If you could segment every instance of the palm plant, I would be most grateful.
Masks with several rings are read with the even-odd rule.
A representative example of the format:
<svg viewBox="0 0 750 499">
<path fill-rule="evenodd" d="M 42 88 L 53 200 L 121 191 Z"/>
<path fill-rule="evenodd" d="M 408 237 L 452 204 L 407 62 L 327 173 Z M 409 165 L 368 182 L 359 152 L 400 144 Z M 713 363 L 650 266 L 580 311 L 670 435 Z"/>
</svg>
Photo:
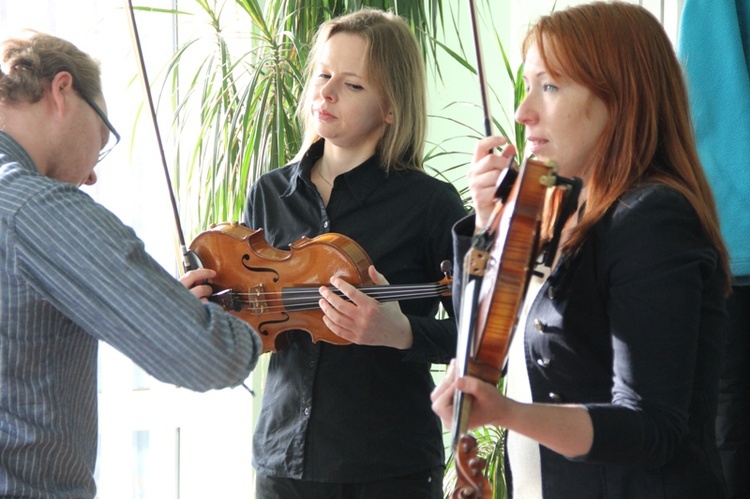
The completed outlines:
<svg viewBox="0 0 750 499">
<path fill-rule="evenodd" d="M 311 37 L 320 22 L 366 5 L 393 11 L 409 20 L 424 49 L 425 58 L 435 58 L 436 45 L 430 35 L 441 29 L 442 7 L 439 1 L 429 2 L 429 9 L 422 0 L 347 0 L 267 1 L 263 7 L 259 0 L 234 0 L 230 3 L 213 0 L 193 0 L 190 10 L 137 8 L 174 16 L 180 19 L 201 18 L 205 23 L 203 33 L 178 46 L 161 77 L 162 96 L 167 95 L 174 111 L 173 130 L 178 152 L 175 163 L 178 167 L 173 178 L 182 213 L 193 235 L 213 222 L 238 219 L 242 211 L 246 186 L 264 172 L 286 164 L 300 147 L 301 131 L 295 113 Z M 186 76 L 185 66 L 192 67 L 190 76 Z"/>
</svg>

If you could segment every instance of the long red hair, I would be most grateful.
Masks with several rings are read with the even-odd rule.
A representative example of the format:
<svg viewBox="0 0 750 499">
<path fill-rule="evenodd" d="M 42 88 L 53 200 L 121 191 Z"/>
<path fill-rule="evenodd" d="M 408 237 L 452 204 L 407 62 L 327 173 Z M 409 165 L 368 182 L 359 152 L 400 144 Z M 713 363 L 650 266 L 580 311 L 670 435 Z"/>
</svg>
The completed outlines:
<svg viewBox="0 0 750 499">
<path fill-rule="evenodd" d="M 548 71 L 554 76 L 564 75 L 590 90 L 605 103 L 609 113 L 609 120 L 586 167 L 589 175 L 586 209 L 563 249 L 570 252 L 582 243 L 593 226 L 626 191 L 645 181 L 664 183 L 681 192 L 694 208 L 706 233 L 718 251 L 726 275 L 730 276 L 727 251 L 722 239 L 714 200 L 696 149 L 687 92 L 679 62 L 669 39 L 660 23 L 649 11 L 637 5 L 620 2 L 595 2 L 558 11 L 543 17 L 530 29 L 523 43 L 524 57 L 532 44 L 536 44 Z"/>
</svg>

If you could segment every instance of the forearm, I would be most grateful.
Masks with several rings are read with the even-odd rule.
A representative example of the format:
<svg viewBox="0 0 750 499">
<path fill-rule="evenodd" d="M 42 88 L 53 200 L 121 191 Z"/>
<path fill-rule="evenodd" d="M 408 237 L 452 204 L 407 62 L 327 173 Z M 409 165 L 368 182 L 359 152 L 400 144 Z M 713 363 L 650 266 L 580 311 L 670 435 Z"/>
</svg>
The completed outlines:
<svg viewBox="0 0 750 499">
<path fill-rule="evenodd" d="M 526 404 L 507 399 L 507 407 L 498 418 L 495 424 L 523 435 L 558 453 L 570 458 L 578 457 L 587 454 L 591 448 L 593 441 L 593 425 L 587 410 L 581 406 L 573 405 L 556 405 L 535 403 L 531 404 Z"/>
</svg>

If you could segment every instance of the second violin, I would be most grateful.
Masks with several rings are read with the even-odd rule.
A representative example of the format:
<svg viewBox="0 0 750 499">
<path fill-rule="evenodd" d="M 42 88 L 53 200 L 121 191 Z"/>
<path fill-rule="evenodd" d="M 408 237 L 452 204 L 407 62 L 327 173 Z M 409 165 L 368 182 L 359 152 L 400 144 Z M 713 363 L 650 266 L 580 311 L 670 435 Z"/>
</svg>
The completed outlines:
<svg viewBox="0 0 750 499">
<path fill-rule="evenodd" d="M 286 346 L 289 341 L 287 331 L 302 330 L 310 334 L 314 342 L 321 341 L 341 345 L 350 343 L 329 330 L 322 321 L 323 313 L 318 304 L 321 297 L 318 288 L 329 283 L 331 277 L 338 276 L 369 296 L 380 301 L 393 301 L 449 295 L 452 283 L 449 274 L 449 262 L 444 262 L 445 279 L 434 283 L 402 285 L 373 285 L 368 276 L 368 268 L 372 263 L 365 251 L 353 240 L 341 234 L 329 233 L 313 238 L 303 238 L 291 244 L 289 252 L 271 247 L 265 239 L 262 230 L 253 230 L 236 223 L 220 223 L 198 235 L 190 246 L 206 267 L 215 270 L 218 274 L 210 282 L 216 291 L 210 298 L 252 325 L 261 336 L 265 352 L 275 351 Z"/>
</svg>

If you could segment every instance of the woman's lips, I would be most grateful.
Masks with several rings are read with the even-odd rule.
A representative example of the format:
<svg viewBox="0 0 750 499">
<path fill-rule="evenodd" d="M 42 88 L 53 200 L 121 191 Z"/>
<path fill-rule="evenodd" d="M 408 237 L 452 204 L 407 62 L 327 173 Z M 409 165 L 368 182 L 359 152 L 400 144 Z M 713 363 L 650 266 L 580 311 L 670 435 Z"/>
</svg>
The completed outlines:
<svg viewBox="0 0 750 499">
<path fill-rule="evenodd" d="M 316 114 L 317 118 L 322 121 L 330 121 L 336 118 L 334 115 L 324 110 L 320 109 L 319 108 L 316 112 Z"/>
<path fill-rule="evenodd" d="M 536 154 L 548 144 L 548 140 L 537 137 L 527 137 L 527 143 L 530 144 L 530 151 Z"/>
</svg>

